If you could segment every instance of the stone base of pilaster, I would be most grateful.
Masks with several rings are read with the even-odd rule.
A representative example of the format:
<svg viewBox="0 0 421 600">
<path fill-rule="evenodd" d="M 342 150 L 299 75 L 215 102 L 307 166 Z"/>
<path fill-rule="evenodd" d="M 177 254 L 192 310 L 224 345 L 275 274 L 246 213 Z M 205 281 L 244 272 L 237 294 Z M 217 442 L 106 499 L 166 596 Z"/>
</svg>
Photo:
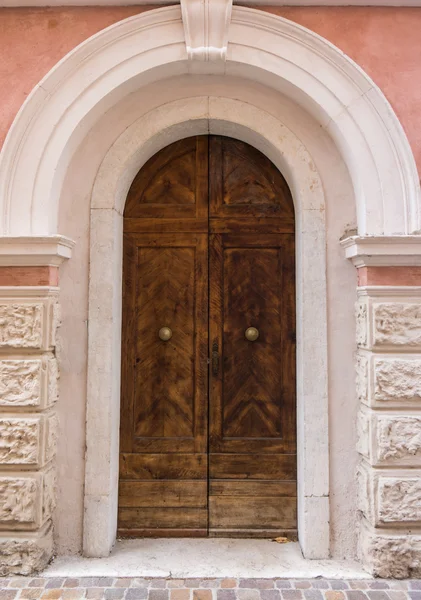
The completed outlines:
<svg viewBox="0 0 421 600">
<path fill-rule="evenodd" d="M 28 575 L 40 571 L 45 568 L 52 558 L 53 554 L 53 535 L 51 522 L 47 522 L 41 529 L 32 533 L 12 531 L 2 531 L 0 534 L 0 576 L 15 574 L 18 575 Z"/>
<path fill-rule="evenodd" d="M 385 531 L 371 527 L 363 518 L 360 525 L 359 540 L 359 558 L 366 569 L 375 577 L 403 579 L 421 577 L 421 534 L 412 534 L 407 531 Z"/>
</svg>

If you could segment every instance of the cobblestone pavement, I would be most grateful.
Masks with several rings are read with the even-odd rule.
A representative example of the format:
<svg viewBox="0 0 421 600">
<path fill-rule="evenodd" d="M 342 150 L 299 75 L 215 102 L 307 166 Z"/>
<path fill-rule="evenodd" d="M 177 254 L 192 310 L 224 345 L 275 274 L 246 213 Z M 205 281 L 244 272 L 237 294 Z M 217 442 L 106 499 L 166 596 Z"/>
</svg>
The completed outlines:
<svg viewBox="0 0 421 600">
<path fill-rule="evenodd" d="M 0 600 L 30 599 L 56 599 L 77 600 L 82 598 L 112 600 L 124 599 L 129 600 L 421 600 L 421 580 L 330 580 L 321 578 L 302 580 L 272 579 L 155 579 L 99 577 L 71 578 L 14 577 L 0 579 Z"/>
</svg>

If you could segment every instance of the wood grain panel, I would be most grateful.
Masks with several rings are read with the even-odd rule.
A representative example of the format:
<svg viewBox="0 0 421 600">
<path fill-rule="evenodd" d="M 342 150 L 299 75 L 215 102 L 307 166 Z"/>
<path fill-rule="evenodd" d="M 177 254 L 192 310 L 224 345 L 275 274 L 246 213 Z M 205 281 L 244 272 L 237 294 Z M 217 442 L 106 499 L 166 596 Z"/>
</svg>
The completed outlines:
<svg viewBox="0 0 421 600">
<path fill-rule="evenodd" d="M 187 232 L 208 233 L 209 223 L 208 218 L 192 218 L 188 219 L 182 218 L 177 219 L 175 218 L 124 218 L 123 227 L 124 225 L 124 232 L 131 233 L 158 233 Z"/>
<path fill-rule="evenodd" d="M 281 344 L 281 329 L 278 316 L 281 310 L 281 258 L 278 249 L 274 248 L 227 248 L 224 253 L 223 291 L 224 303 L 224 359 L 223 368 L 224 384 L 223 407 L 223 436 L 234 438 L 268 438 L 281 436 L 281 405 L 278 395 L 281 385 L 281 373 L 278 368 L 279 358 L 272 348 Z M 245 338 L 245 330 L 251 326 L 258 327 L 260 334 L 258 340 L 252 343 Z"/>
<path fill-rule="evenodd" d="M 265 496 L 284 497 L 282 496 L 292 497 L 296 496 L 297 486 L 295 481 L 261 481 L 245 480 L 235 481 L 217 480 L 214 479 L 210 481 L 209 492 L 210 496 Z"/>
<path fill-rule="evenodd" d="M 266 157 L 243 143 L 225 138 L 210 137 L 210 305 L 209 352 L 217 350 L 218 360 L 210 381 L 210 404 L 209 475 L 210 479 L 209 520 L 209 535 L 242 535 L 255 531 L 258 536 L 268 532 L 288 531 L 294 536 L 296 525 L 295 343 L 295 288 L 294 211 L 291 195 L 284 179 Z M 252 343 L 245 338 L 247 327 L 257 327 L 259 338 Z"/>
<path fill-rule="evenodd" d="M 207 533 L 207 392 L 208 282 L 207 233 L 151 233 L 125 233 L 124 262 L 122 376 L 121 448 L 128 451 L 120 453 L 120 496 L 118 524 L 119 535 L 165 535 L 185 534 L 188 529 L 195 535 Z M 161 340 L 158 334 L 163 326 L 172 328 L 172 338 L 167 341 Z"/>
<path fill-rule="evenodd" d="M 173 528 L 169 527 L 159 528 L 155 527 L 143 528 L 138 527 L 136 528 L 121 528 L 117 529 L 117 536 L 121 538 L 187 538 L 208 537 L 208 530 L 207 526 L 202 528 Z M 263 537 L 268 537 L 267 535 Z"/>
<path fill-rule="evenodd" d="M 210 452 L 283 452 L 290 454 L 296 452 L 295 409 L 295 316 L 294 251 L 293 236 L 273 234 L 262 235 L 228 234 L 212 234 L 210 240 L 210 352 L 217 344 L 220 357 L 219 373 L 211 378 L 210 429 Z M 247 327 L 257 327 L 260 337 L 254 342 L 249 342 L 244 335 Z"/>
<path fill-rule="evenodd" d="M 256 149 L 241 141 L 222 136 L 210 136 L 210 217 L 242 218 L 251 220 L 256 217 L 281 217 L 294 220 L 294 208 L 291 194 L 285 179 L 269 160 L 266 156 Z"/>
<path fill-rule="evenodd" d="M 291 498 L 285 497 L 281 498 L 275 497 L 210 496 L 209 501 L 209 527 L 227 528 L 234 529 L 276 529 L 283 528 L 292 529 L 296 527 L 296 497 Z"/>
<path fill-rule="evenodd" d="M 194 279 L 195 249 L 191 247 L 154 247 L 138 249 L 136 313 L 137 317 L 136 380 L 142 382 L 135 391 L 134 432 L 135 437 L 193 437 L 194 367 L 194 304 L 195 300 Z M 164 342 L 157 335 L 162 326 L 170 326 L 173 332 L 171 340 Z"/>
<path fill-rule="evenodd" d="M 164 528 L 175 529 L 180 528 L 203 529 L 207 527 L 207 509 L 195 508 L 169 508 L 144 507 L 140 508 L 119 508 L 118 516 L 119 528 L 123 529 L 142 528 Z"/>
<path fill-rule="evenodd" d="M 208 537 L 213 538 L 229 538 L 266 539 L 274 539 L 278 537 L 282 537 L 286 538 L 290 541 L 298 541 L 297 529 L 291 529 L 279 528 L 271 529 L 249 528 L 237 528 L 237 529 L 226 527 L 228 528 L 216 527 L 209 527 L 208 532 Z"/>
<path fill-rule="evenodd" d="M 119 488 L 119 507 L 145 507 L 149 506 L 164 507 L 198 507 L 207 508 L 207 481 L 172 481 L 164 480 L 162 481 L 121 481 Z"/>
<path fill-rule="evenodd" d="M 120 456 L 120 477 L 123 479 L 144 480 L 159 479 L 173 479 L 177 480 L 194 479 L 207 479 L 207 454 L 128 454 L 122 453 Z"/>
<path fill-rule="evenodd" d="M 200 136 L 175 142 L 152 157 L 134 179 L 128 195 L 124 216 L 121 423 L 118 535 L 126 536 L 255 536 L 296 535 L 295 334 L 295 291 L 294 206 L 286 181 L 266 156 L 243 142 L 222 136 Z M 245 329 L 251 326 L 259 328 L 259 339 L 252 343 L 245 339 Z M 172 328 L 172 337 L 167 343 L 159 339 L 158 330 L 164 326 Z M 211 377 L 208 390 L 209 361 Z"/>
<path fill-rule="evenodd" d="M 194 219 L 207 218 L 208 212 L 208 136 L 198 136 L 178 141 L 163 149 L 151 158 L 138 173 L 129 189 L 124 214 L 125 218 L 150 219 Z"/>
<path fill-rule="evenodd" d="M 293 234 L 295 231 L 295 220 L 288 217 L 255 217 L 251 218 L 231 217 L 214 217 L 209 219 L 209 233 L 236 233 L 240 231 L 242 233 L 253 234 L 288 233 Z"/>
<path fill-rule="evenodd" d="M 274 455 L 243 454 L 211 453 L 209 457 L 209 475 L 211 479 L 246 479 L 279 480 L 296 480 L 296 456 L 284 454 Z"/>
</svg>

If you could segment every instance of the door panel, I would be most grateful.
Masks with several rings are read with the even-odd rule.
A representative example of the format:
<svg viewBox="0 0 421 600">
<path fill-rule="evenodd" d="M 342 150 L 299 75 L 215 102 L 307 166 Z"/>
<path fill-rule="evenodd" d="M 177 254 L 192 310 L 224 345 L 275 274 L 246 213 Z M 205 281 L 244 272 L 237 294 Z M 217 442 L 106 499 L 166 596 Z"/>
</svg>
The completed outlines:
<svg viewBox="0 0 421 600">
<path fill-rule="evenodd" d="M 211 416 L 210 436 L 212 452 L 279 452 L 287 454 L 295 454 L 295 345 L 294 314 L 295 298 L 293 282 L 294 268 L 294 248 L 292 235 L 217 235 L 210 235 L 210 332 L 211 346 L 218 345 L 220 356 L 219 374 L 211 379 Z M 259 332 L 258 340 L 251 342 L 244 336 L 248 327 L 256 327 Z"/>
<path fill-rule="evenodd" d="M 294 244 L 292 235 L 276 235 L 212 234 L 210 240 L 210 352 L 218 353 L 218 369 L 213 369 L 211 380 L 209 468 L 210 487 L 209 510 L 209 530 L 212 535 L 236 535 L 252 529 L 279 532 L 296 528 L 296 494 L 274 498 L 266 493 L 264 484 L 250 495 L 249 480 L 263 480 L 270 483 L 286 480 L 293 483 L 296 478 L 296 459 L 295 426 Z M 222 500 L 215 484 L 219 480 L 236 480 L 235 492 L 230 500 Z M 244 334 L 249 327 L 256 327 L 260 336 L 254 341 L 249 341 Z M 242 483 L 248 485 L 242 492 Z"/>
<path fill-rule="evenodd" d="M 237 232 L 244 231 L 257 232 L 294 232 L 294 209 L 289 188 L 284 178 L 267 157 L 246 143 L 223 136 L 210 136 L 210 163 L 209 167 L 210 179 L 210 223 L 211 231 L 218 232 L 230 231 Z"/>
<path fill-rule="evenodd" d="M 165 225 L 169 231 L 182 222 L 182 230 L 189 231 L 190 223 L 197 221 L 201 223 L 204 231 L 207 231 L 208 207 L 208 136 L 198 136 L 178 141 L 165 148 L 152 157 L 140 171 L 133 181 L 129 191 L 124 212 L 125 224 L 125 230 L 136 226 L 143 231 L 150 231 Z"/>
<path fill-rule="evenodd" d="M 124 307 L 123 330 L 122 397 L 122 428 L 121 435 L 119 509 L 119 535 L 147 535 L 152 530 L 178 529 L 184 513 L 183 529 L 200 529 L 202 534 L 206 533 L 207 498 L 204 494 L 207 484 L 207 341 L 208 317 L 207 279 L 208 275 L 207 238 L 205 234 L 126 234 L 124 236 Z M 153 494 L 149 495 L 149 503 L 143 498 L 140 505 L 135 502 L 140 492 L 148 490 L 152 480 L 160 484 L 165 481 L 165 503 L 162 509 L 157 507 Z M 172 336 L 167 342 L 159 338 L 159 331 L 163 326 L 172 329 Z M 179 480 L 183 480 L 184 504 L 179 493 Z M 199 494 L 196 479 L 203 483 Z M 170 514 L 175 518 L 170 526 Z"/>
<path fill-rule="evenodd" d="M 118 534 L 124 536 L 252 536 L 295 535 L 296 525 L 294 207 L 285 178 L 262 153 L 242 142 L 221 136 L 199 136 L 177 142 L 155 154 L 137 175 L 129 191 L 124 215 L 120 470 Z M 260 336 L 253 342 L 245 338 L 246 328 L 257 327 Z M 161 327 L 169 327 L 173 334 L 166 342 L 159 337 Z"/>
</svg>

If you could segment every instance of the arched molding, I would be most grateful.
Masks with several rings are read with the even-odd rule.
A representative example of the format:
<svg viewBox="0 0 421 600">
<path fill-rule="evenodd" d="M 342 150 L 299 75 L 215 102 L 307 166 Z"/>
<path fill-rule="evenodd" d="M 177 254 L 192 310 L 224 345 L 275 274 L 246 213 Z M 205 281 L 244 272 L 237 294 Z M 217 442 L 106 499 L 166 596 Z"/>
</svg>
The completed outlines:
<svg viewBox="0 0 421 600">
<path fill-rule="evenodd" d="M 327 353 L 326 274 L 325 202 L 323 186 L 315 164 L 302 142 L 280 120 L 256 106 L 241 101 L 221 97 L 197 96 L 167 103 L 148 112 L 137 120 L 121 134 L 104 157 L 94 182 L 91 204 L 88 371 L 84 531 L 84 553 L 89 556 L 107 556 L 115 540 L 117 518 L 119 405 L 120 399 L 121 319 L 122 227 L 124 205 L 130 184 L 138 171 L 153 154 L 176 140 L 193 135 L 212 133 L 232 136 L 251 144 L 263 152 L 282 170 L 292 191 L 296 212 L 297 280 L 297 368 L 298 516 L 299 540 L 305 556 L 309 558 L 327 558 L 329 554 L 330 533 L 329 522 L 329 463 Z"/>
<path fill-rule="evenodd" d="M 229 28 L 227 56 L 224 65 L 226 75 L 239 75 L 260 81 L 282 91 L 304 106 L 332 136 L 348 167 L 354 185 L 359 235 L 405 235 L 420 230 L 420 197 L 417 171 L 410 147 L 399 121 L 382 93 L 368 76 L 336 47 L 314 33 L 285 19 L 253 9 L 234 6 Z M 67 166 L 74 150 L 98 118 L 120 98 L 150 81 L 188 72 L 189 66 L 180 6 L 172 6 L 148 11 L 115 24 L 85 41 L 56 65 L 32 92 L 17 115 L 5 142 L 0 160 L 0 234 L 13 236 L 57 234 L 57 217 L 60 192 Z M 195 61 L 195 73 L 203 65 L 210 66 L 211 62 Z"/>
</svg>

